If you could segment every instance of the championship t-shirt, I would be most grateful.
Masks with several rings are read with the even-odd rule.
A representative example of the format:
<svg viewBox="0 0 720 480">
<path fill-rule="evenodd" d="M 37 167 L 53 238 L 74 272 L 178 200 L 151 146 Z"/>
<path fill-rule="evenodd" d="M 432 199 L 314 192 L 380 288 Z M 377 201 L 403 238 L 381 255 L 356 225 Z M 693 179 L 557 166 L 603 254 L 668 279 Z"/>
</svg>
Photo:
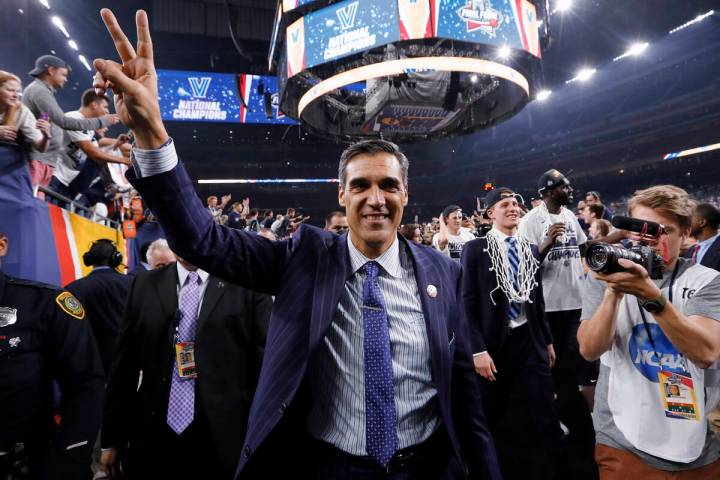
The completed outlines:
<svg viewBox="0 0 720 480">
<path fill-rule="evenodd" d="M 445 249 L 441 250 L 439 247 L 439 234 L 434 234 L 432 242 L 433 247 L 445 255 L 460 263 L 463 246 L 466 243 L 476 238 L 469 229 L 464 228 L 460 228 L 458 235 L 453 235 L 448 232 L 448 243 Z"/>
<path fill-rule="evenodd" d="M 78 176 L 83 166 L 88 159 L 86 155 L 79 145 L 79 142 L 90 141 L 97 147 L 97 143 L 94 139 L 94 131 L 90 130 L 74 131 L 68 130 L 64 130 L 64 151 L 61 155 L 53 174 L 60 182 L 66 186 L 70 186 L 71 182 Z M 87 118 L 78 111 L 73 111 L 66 114 L 69 117 L 82 119 Z"/>
<path fill-rule="evenodd" d="M 550 226 L 555 223 L 565 223 L 566 233 L 559 237 L 546 256 L 541 266 L 545 305 L 546 312 L 565 311 L 578 309 L 582 308 L 581 287 L 584 276 L 579 247 L 587 241 L 587 237 L 581 228 L 575 215 L 563 206 L 559 214 L 550 214 L 542 203 L 524 216 L 520 224 L 518 234 L 527 239 L 532 243 L 539 246 L 545 241 Z"/>
</svg>

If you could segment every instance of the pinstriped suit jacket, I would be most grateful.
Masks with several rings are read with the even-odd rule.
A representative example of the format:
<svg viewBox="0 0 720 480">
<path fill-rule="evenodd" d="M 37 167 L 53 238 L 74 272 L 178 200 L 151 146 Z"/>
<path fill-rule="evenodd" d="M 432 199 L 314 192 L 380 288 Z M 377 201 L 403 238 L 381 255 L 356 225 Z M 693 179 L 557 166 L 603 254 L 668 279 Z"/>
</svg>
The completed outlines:
<svg viewBox="0 0 720 480">
<path fill-rule="evenodd" d="M 291 240 L 274 242 L 253 234 L 216 225 L 196 195 L 191 180 L 179 163 L 172 171 L 144 178 L 128 177 L 157 217 L 167 235 L 168 242 L 175 252 L 195 265 L 219 277 L 253 290 L 275 295 L 276 299 L 271 316 L 262 370 L 250 413 L 245 442 L 236 475 L 240 474 L 257 449 L 273 430 L 291 405 L 306 374 L 314 352 L 319 348 L 331 322 L 346 280 L 351 273 L 346 235 L 338 236 L 313 227 L 302 226 Z M 470 349 L 470 340 L 461 294 L 461 269 L 457 264 L 431 249 L 409 243 L 424 313 L 430 349 L 432 375 L 436 385 L 439 412 L 456 456 L 467 465 L 472 478 L 500 478 L 494 446 L 482 409 Z M 437 287 L 437 296 L 431 297 L 427 291 L 428 284 Z M 401 237 L 404 246 L 409 244 Z"/>
</svg>

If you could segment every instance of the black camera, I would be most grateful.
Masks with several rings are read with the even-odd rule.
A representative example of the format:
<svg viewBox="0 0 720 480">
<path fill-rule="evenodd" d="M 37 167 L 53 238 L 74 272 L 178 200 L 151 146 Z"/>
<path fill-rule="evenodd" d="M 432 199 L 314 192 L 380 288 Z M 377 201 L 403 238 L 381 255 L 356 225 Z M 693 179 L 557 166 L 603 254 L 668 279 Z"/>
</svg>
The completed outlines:
<svg viewBox="0 0 720 480">
<path fill-rule="evenodd" d="M 605 274 L 626 271 L 618 262 L 619 259 L 626 259 L 642 266 L 647 270 L 651 279 L 656 280 L 662 278 L 663 259 L 650 247 L 643 245 L 634 246 L 628 249 L 618 246 L 602 243 L 596 243 L 589 247 L 586 253 L 586 261 L 589 268 L 594 271 Z"/>
</svg>

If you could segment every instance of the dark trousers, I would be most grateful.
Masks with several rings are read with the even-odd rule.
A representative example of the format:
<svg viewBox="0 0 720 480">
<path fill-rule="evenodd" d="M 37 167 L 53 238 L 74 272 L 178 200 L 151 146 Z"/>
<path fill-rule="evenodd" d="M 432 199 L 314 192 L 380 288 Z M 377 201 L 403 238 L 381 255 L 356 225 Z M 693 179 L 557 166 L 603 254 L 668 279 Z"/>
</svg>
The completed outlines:
<svg viewBox="0 0 720 480">
<path fill-rule="evenodd" d="M 442 427 L 427 440 L 421 444 L 398 451 L 390 464 L 390 471 L 381 467 L 367 457 L 360 457 L 348 454 L 327 443 L 314 440 L 311 454 L 315 461 L 312 474 L 307 475 L 303 472 L 302 477 L 314 480 L 447 480 L 461 479 L 465 478 L 454 457 L 445 429 Z"/>
<path fill-rule="evenodd" d="M 232 478 L 232 472 L 224 471 L 206 422 L 200 414 L 196 413 L 193 423 L 179 436 L 167 426 L 163 418 L 141 433 L 136 441 L 131 442 L 127 457 L 123 464 L 126 479 L 133 480 L 184 478 L 191 478 L 220 480 Z"/>
<path fill-rule="evenodd" d="M 556 404 L 558 413 L 562 422 L 570 431 L 568 442 L 570 446 L 571 470 L 577 474 L 589 479 L 597 478 L 597 471 L 594 460 L 595 435 L 590 412 L 577 386 L 585 382 L 581 379 L 586 375 L 587 369 L 591 367 L 580 355 L 577 334 L 580 321 L 581 309 L 564 311 L 547 312 L 547 316 L 553 338 L 553 342 L 557 357 L 556 363 L 552 371 L 554 392 L 557 396 Z"/>
<path fill-rule="evenodd" d="M 480 377 L 483 404 L 491 431 L 496 439 L 496 446 L 503 471 L 503 477 L 507 480 L 514 478 L 529 478 L 526 473 L 528 467 L 538 474 L 530 478 L 557 479 L 565 478 L 566 462 L 566 450 L 564 436 L 559 424 L 559 419 L 554 406 L 552 378 L 547 358 L 540 355 L 531 339 L 529 327 L 525 324 L 512 330 L 508 335 L 502 349 L 492 357 L 497 370 L 496 381 L 492 382 Z M 522 402 L 526 408 L 535 445 L 545 452 L 540 466 L 527 463 L 518 464 L 518 444 L 513 438 L 503 438 L 503 434 L 506 430 L 505 414 L 517 389 Z"/>
</svg>

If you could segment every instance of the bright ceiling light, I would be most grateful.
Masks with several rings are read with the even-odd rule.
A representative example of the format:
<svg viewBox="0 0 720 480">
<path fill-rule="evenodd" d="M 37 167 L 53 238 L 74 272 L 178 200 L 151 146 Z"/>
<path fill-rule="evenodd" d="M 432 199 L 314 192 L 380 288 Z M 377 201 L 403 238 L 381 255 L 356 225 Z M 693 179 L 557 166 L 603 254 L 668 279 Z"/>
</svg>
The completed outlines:
<svg viewBox="0 0 720 480">
<path fill-rule="evenodd" d="M 594 69 L 584 68 L 578 72 L 576 76 L 576 80 L 581 81 L 586 81 L 596 73 L 596 69 Z"/>
<path fill-rule="evenodd" d="M 571 9 L 573 4 L 573 0 L 557 0 L 555 3 L 555 8 L 554 12 L 563 12 L 567 11 Z"/>
<path fill-rule="evenodd" d="M 511 58 L 510 57 L 512 53 L 512 52 L 510 47 L 506 45 L 502 45 L 498 50 L 497 54 L 498 58 L 505 59 Z"/>
<path fill-rule="evenodd" d="M 48 9 L 50 9 L 50 4 L 49 6 L 48 0 L 38 0 L 40 4 L 41 4 Z"/>
<path fill-rule="evenodd" d="M 548 99 L 552 93 L 552 91 L 548 90 L 542 90 L 536 94 L 536 100 L 540 101 L 544 101 Z"/>
<path fill-rule="evenodd" d="M 85 66 L 88 71 L 92 71 L 92 69 L 89 63 L 84 55 L 80 54 L 78 57 L 81 63 Z"/>
<path fill-rule="evenodd" d="M 472 84 L 473 83 L 477 83 L 478 79 L 478 75 L 476 74 L 472 74 L 469 78 Z"/>
<path fill-rule="evenodd" d="M 649 45 L 647 42 L 643 42 L 645 43 L 637 43 L 631 46 L 629 50 L 626 53 L 629 55 L 639 55 L 646 50 Z"/>
<path fill-rule="evenodd" d="M 77 44 L 74 40 L 70 40 L 69 39 L 68 44 L 73 50 L 78 51 L 79 49 L 78 45 Z"/>
<path fill-rule="evenodd" d="M 61 19 L 57 16 L 50 17 L 52 22 L 66 37 L 67 38 L 71 37 L 70 36 Z"/>
</svg>

